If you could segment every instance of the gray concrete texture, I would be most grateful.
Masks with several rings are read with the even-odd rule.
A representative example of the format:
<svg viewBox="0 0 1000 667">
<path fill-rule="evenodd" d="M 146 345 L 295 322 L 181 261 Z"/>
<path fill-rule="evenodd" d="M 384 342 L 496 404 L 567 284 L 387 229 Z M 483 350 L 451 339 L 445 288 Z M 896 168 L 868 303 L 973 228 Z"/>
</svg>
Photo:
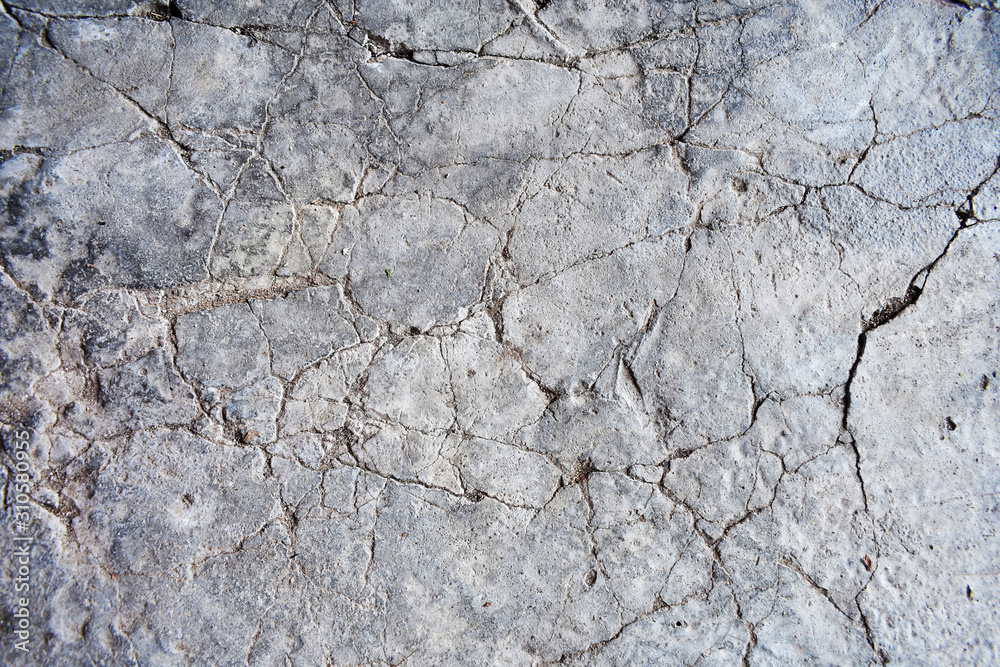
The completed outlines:
<svg viewBox="0 0 1000 667">
<path fill-rule="evenodd" d="M 320 0 L 258 1 L 3 0 L 0 4 L 0 256 L 0 409 L 4 425 L 0 662 L 21 665 L 979 665 L 1000 664 L 1000 11 L 991 0 Z M 15 536 L 32 535 L 29 652 L 16 648 Z M 21 427 L 32 433 L 26 474 L 10 443 Z"/>
</svg>

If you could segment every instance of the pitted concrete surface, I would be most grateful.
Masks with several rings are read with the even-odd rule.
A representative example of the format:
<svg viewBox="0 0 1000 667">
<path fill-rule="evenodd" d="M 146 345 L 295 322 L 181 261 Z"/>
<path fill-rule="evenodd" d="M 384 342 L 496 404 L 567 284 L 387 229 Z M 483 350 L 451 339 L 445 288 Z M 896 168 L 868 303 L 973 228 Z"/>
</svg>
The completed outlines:
<svg viewBox="0 0 1000 667">
<path fill-rule="evenodd" d="M 875 0 L 300 0 L 281 2 L 3 0 L 0 21 L 0 245 L 0 409 L 4 425 L 2 662 L 29 665 L 983 665 L 1000 663 L 1000 515 L 1000 12 L 993 1 Z M 30 592 L 19 594 L 17 550 L 30 537 Z"/>
</svg>

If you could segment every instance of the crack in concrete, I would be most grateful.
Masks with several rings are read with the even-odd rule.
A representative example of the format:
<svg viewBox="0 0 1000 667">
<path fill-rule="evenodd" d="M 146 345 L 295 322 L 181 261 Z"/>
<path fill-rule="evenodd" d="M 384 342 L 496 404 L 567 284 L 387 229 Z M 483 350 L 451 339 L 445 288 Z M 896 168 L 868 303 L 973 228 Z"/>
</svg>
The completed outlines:
<svg viewBox="0 0 1000 667">
<path fill-rule="evenodd" d="M 228 557 L 255 551 L 278 571 L 238 626 L 239 646 L 226 659 L 185 625 L 195 644 L 170 646 L 181 657 L 205 651 L 208 661 L 304 660 L 308 648 L 329 661 L 400 665 L 415 662 L 467 661 L 554 664 L 626 660 L 640 627 L 647 648 L 669 645 L 655 635 L 657 614 L 689 606 L 725 632 L 673 644 L 693 664 L 712 657 L 748 665 L 774 647 L 774 623 L 802 605 L 743 567 L 741 538 L 786 511 L 806 526 L 811 505 L 788 497 L 814 462 L 851 461 L 862 502 L 846 538 L 872 552 L 852 557 L 847 594 L 829 566 L 780 543 L 762 548 L 768 577 L 789 570 L 808 592 L 861 647 L 836 659 L 905 662 L 908 649 L 886 624 L 885 574 L 894 567 L 890 527 L 876 520 L 868 498 L 883 483 L 869 474 L 855 419 L 866 348 L 881 327 L 903 325 L 959 237 L 974 237 L 1000 161 L 975 188 L 958 190 L 944 175 L 927 196 L 897 197 L 867 174 L 896 140 L 996 122 L 989 99 L 939 90 L 944 116 L 899 126 L 918 111 L 885 103 L 888 68 L 856 36 L 903 11 L 876 1 L 851 14 L 781 2 L 741 9 L 702 5 L 659 16 L 573 13 L 566 3 L 508 0 L 503 20 L 490 25 L 490 3 L 468 2 L 465 43 L 449 43 L 444 19 L 436 48 L 410 48 L 412 24 L 373 29 L 354 2 L 311 2 L 287 24 L 266 18 L 204 19 L 185 3 L 146 3 L 127 12 L 41 11 L 0 2 L 9 24 L 0 106 L 4 108 L 4 243 L 0 266 L 6 333 L 24 327 L 17 340 L 0 337 L 4 418 L 31 419 L 42 435 L 30 509 L 52 526 L 53 578 L 85 572 L 106 589 L 109 621 L 91 615 L 72 642 L 52 638 L 53 661 L 148 662 L 166 635 L 151 612 L 142 633 L 131 597 L 160 577 L 116 555 L 145 534 L 115 518 L 109 488 L 141 495 L 143 482 L 121 475 L 134 443 L 181 437 L 221 452 L 252 453 L 264 511 L 239 522 L 240 532 L 179 561 L 165 576 L 204 582 L 211 569 L 225 580 Z M 904 291 L 863 312 L 847 380 L 818 342 L 806 340 L 819 379 L 805 387 L 776 388 L 748 314 L 762 307 L 731 232 L 816 216 L 820 250 L 840 291 L 782 318 L 807 318 L 827 339 L 832 301 L 863 302 L 869 291 L 850 242 L 833 233 L 846 214 L 834 208 L 839 187 L 867 206 L 931 216 L 963 196 L 949 240 L 911 276 Z M 89 211 L 63 199 L 51 176 L 71 157 L 88 165 L 104 149 L 153 136 L 221 209 L 197 256 L 205 275 L 172 287 L 126 288 L 116 284 L 117 265 L 101 268 L 110 281 L 71 296 L 46 287 L 64 280 L 59 258 L 76 242 L 92 263 L 102 241 L 81 239 Z M 728 293 L 736 304 L 720 318 L 741 358 L 730 379 L 699 358 L 686 372 L 740 385 L 740 433 L 712 439 L 683 408 L 659 406 L 656 384 L 667 379 L 636 364 L 645 352 L 684 357 L 686 346 L 659 350 L 654 330 L 681 326 L 670 308 L 699 258 L 697 232 L 724 233 L 728 264 L 690 316 Z M 194 74 L 176 51 L 184 22 L 251 40 L 283 63 L 260 91 L 263 113 L 242 129 L 177 118 L 176 86 Z M 148 127 L 127 140 L 95 134 L 65 148 L 36 145 L 11 102 L 30 55 L 45 52 Z M 178 319 L 188 315 L 211 319 L 233 304 L 247 304 L 263 356 L 251 365 L 273 388 L 275 409 L 259 419 L 274 432 L 255 436 L 223 407 L 242 387 L 212 388 L 184 365 Z M 116 20 L 169 31 L 162 78 L 145 97 L 50 34 L 52 25 Z M 264 326 L 262 305 L 324 287 L 354 342 L 329 347 L 286 370 L 275 363 L 283 342 Z M 263 269 L 232 278 L 216 265 L 229 254 L 226 223 L 254 168 L 291 222 L 249 253 L 270 253 Z M 793 68 L 777 93 L 761 87 L 764 69 L 812 61 L 818 52 L 829 62 L 862 67 L 866 85 L 806 121 L 780 109 L 802 86 Z M 667 539 L 674 551 L 642 594 L 630 590 L 606 544 L 606 504 L 625 498 L 600 487 L 605 473 L 639 490 L 613 529 L 657 536 L 622 538 L 621 552 L 641 555 L 645 539 Z M 619 306 L 596 282 L 641 247 L 675 244 L 680 266 L 675 283 Z M 302 178 L 270 151 L 286 115 L 304 135 L 320 125 L 344 134 L 347 147 L 301 158 L 316 171 L 346 176 L 343 185 L 302 195 Z M 453 230 L 428 240 L 424 228 L 388 225 L 376 242 L 365 238 L 374 213 L 415 197 L 454 222 Z M 392 257 L 434 256 L 406 295 L 371 279 L 385 247 Z M 434 405 L 388 355 L 420 341 L 434 349 Z M 836 441 L 796 443 L 819 419 L 785 401 L 808 398 L 834 409 Z M 354 522 L 340 554 L 318 554 L 305 529 L 325 521 Z M 143 405 L 174 393 L 171 408 L 192 397 L 184 416 L 112 417 L 118 400 Z M 148 355 L 163 381 L 141 375 L 131 396 L 112 395 L 115 374 Z M 624 206 L 649 194 L 658 170 L 670 172 L 678 209 L 661 197 L 643 210 Z M 533 395 L 532 408 L 494 429 L 481 426 L 493 409 L 522 399 L 518 391 Z M 219 485 L 218 505 L 204 507 L 185 491 L 182 506 L 238 514 L 225 483 L 191 478 L 190 485 Z M 82 221 L 79 229 L 29 208 L 33 197 L 49 197 Z M 96 299 L 126 297 L 134 310 L 101 332 L 80 329 L 115 314 Z M 270 644 L 289 613 L 300 623 L 304 649 Z M 587 327 L 567 331 L 536 295 L 545 290 Z M 503 363 L 457 355 L 452 347 L 466 335 L 489 347 Z M 793 171 L 774 156 L 785 149 L 828 170 L 818 177 Z M 299 385 L 329 365 L 331 394 L 302 398 Z M 707 503 L 733 469 L 744 476 L 725 493 L 745 493 L 721 510 Z M 746 449 L 716 470 L 701 458 L 724 442 Z M 475 87 L 510 90 L 483 109 L 462 106 Z M 413 458 L 401 445 L 375 456 L 369 448 L 390 432 L 415 441 Z M 928 9 L 914 13 L 952 41 L 960 27 Z M 579 548 L 566 575 L 538 554 L 558 556 L 567 538 Z M 890 261 L 893 240 L 873 235 L 862 257 Z M 451 310 L 416 328 L 406 318 L 438 300 Z M 585 313 L 562 288 L 577 275 L 594 306 Z M 768 261 L 808 273 L 793 242 Z M 84 532 L 100 519 L 117 532 L 106 551 Z M 166 484 L 191 470 L 172 458 L 150 472 Z M 382 390 L 408 395 L 396 403 L 377 403 L 371 384 L 379 372 L 390 378 Z M 444 543 L 435 535 L 460 525 L 494 534 Z M 4 502 L 9 512 L 17 462 L 4 447 Z M 615 180 L 615 195 L 585 190 L 600 187 L 573 174 L 576 168 Z M 465 456 L 471 442 L 497 453 L 476 473 Z M 46 612 L 72 630 L 72 603 L 56 597 Z M 459 129 L 454 140 L 427 139 L 440 101 L 448 111 L 435 131 Z M 23 373 L 29 398 L 7 397 L 7 373 Z M 627 290 L 649 278 L 630 265 L 613 288 Z M 972 2 L 953 0 L 966 26 L 983 19 Z M 466 633 L 429 642 L 417 638 L 443 632 L 438 616 Z M 602 297 L 626 323 L 609 337 Z M 512 637 L 503 655 L 478 651 L 499 635 Z M 365 627 L 348 648 L 328 629 L 354 628 Z M 312 570 L 306 558 L 329 558 L 337 578 Z M 689 491 L 668 476 L 694 465 Z M 144 325 L 165 332 L 142 353 Z M 668 531 L 655 503 L 665 503 L 679 528 Z M 572 233 L 552 241 L 537 233 L 540 224 Z M 529 479 L 528 491 L 480 480 Z M 951 41 L 932 66 L 958 62 Z M 585 357 L 594 376 L 582 381 L 573 364 Z M 285 590 L 303 597 L 300 611 L 286 609 Z M 816 27 L 838 34 L 826 45 L 809 34 Z M 192 157 L 204 146 L 225 168 Z M 206 354 L 227 352 L 219 341 L 201 340 Z M 487 381 L 463 390 L 467 370 Z M 500 372 L 514 376 L 516 391 L 494 380 Z M 29 225 L 47 230 L 33 248 Z M 528 245 L 543 257 L 534 267 L 525 256 Z M 886 56 L 918 47 L 891 43 Z M 689 342 L 719 333 L 702 326 Z M 773 300 L 787 299 L 772 275 Z M 118 642 L 98 647 L 98 631 Z M 178 603 L 166 585 L 164 608 Z M 976 175 L 990 169 L 970 156 Z M 438 407 L 436 421 L 415 419 Z M 755 585 L 774 593 L 759 602 Z M 564 209 L 542 210 L 546 197 Z M 830 649 L 821 639 L 805 652 Z M 352 167 L 335 164 L 348 151 Z"/>
</svg>

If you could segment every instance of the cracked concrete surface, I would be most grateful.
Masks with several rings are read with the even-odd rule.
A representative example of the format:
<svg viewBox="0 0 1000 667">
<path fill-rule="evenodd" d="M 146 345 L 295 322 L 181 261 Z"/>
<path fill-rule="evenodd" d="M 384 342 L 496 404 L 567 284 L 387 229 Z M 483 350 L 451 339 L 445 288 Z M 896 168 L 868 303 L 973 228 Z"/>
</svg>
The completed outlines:
<svg viewBox="0 0 1000 667">
<path fill-rule="evenodd" d="M 299 0 L 290 3 L 3 0 L 0 4 L 0 185 L 2 189 L 0 403 L 4 428 L 2 662 L 47 665 L 589 665 L 998 664 L 1000 443 L 1000 9 L 993 0 L 686 0 L 418 0 Z M 30 651 L 15 648 L 14 533 L 19 478 L 11 437 L 21 426 L 31 431 L 28 507 L 32 547 Z"/>
</svg>

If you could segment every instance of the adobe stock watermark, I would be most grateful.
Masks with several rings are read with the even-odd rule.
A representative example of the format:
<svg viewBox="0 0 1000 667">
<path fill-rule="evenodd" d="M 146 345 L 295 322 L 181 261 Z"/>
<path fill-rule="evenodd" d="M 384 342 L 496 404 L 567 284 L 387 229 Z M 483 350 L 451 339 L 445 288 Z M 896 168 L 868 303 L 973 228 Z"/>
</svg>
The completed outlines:
<svg viewBox="0 0 1000 667">
<path fill-rule="evenodd" d="M 8 453 L 12 459 L 13 484 L 9 488 L 13 488 L 12 541 L 13 546 L 10 558 L 13 589 L 11 593 L 11 602 L 13 638 L 13 648 L 17 651 L 28 653 L 32 630 L 31 621 L 30 600 L 32 567 L 31 562 L 33 536 L 29 494 L 32 486 L 32 474 L 30 456 L 31 431 L 15 425 L 5 437 Z"/>
</svg>

